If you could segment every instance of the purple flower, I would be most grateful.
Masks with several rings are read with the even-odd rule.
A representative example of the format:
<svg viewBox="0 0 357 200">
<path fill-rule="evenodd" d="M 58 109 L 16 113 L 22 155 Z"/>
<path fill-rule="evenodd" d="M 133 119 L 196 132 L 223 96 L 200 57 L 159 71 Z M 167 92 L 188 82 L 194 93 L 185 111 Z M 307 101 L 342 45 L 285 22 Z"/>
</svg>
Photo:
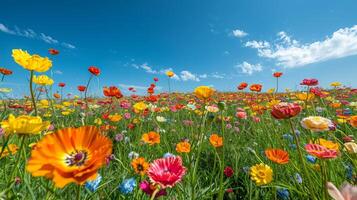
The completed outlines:
<svg viewBox="0 0 357 200">
<path fill-rule="evenodd" d="M 155 190 L 155 187 L 149 183 L 149 182 L 145 180 L 146 181 L 141 182 L 139 186 L 141 190 L 150 196 L 152 195 Z M 167 195 L 167 193 L 165 189 L 161 189 L 155 196 L 155 198 L 157 198 L 164 195 Z"/>
</svg>

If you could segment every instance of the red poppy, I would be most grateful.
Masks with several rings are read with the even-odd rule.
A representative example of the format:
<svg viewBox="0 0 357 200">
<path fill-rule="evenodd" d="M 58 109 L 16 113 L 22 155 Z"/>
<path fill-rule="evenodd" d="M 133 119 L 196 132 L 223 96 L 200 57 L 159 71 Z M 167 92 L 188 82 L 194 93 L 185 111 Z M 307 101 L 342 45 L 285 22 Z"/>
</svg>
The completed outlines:
<svg viewBox="0 0 357 200">
<path fill-rule="evenodd" d="M 135 89 L 133 87 L 129 87 L 128 90 L 131 91 Z"/>
<path fill-rule="evenodd" d="M 89 72 L 96 76 L 98 76 L 100 73 L 100 69 L 94 66 L 90 66 L 88 69 Z"/>
<path fill-rule="evenodd" d="M 281 72 L 275 72 L 274 74 L 273 72 L 273 76 L 277 78 L 280 78 L 278 77 L 282 76 L 283 73 Z"/>
<path fill-rule="evenodd" d="M 4 68 L 0 68 L 0 73 L 3 75 L 11 75 L 13 72 L 11 70 Z"/>
<path fill-rule="evenodd" d="M 158 96 L 154 95 L 151 95 L 145 98 L 145 100 L 149 102 L 153 102 L 153 103 L 158 101 Z"/>
<path fill-rule="evenodd" d="M 297 115 L 301 112 L 301 108 L 302 109 L 300 105 L 295 103 L 290 103 L 282 102 L 278 104 L 273 106 L 271 113 L 274 118 L 279 119 L 288 119 Z"/>
<path fill-rule="evenodd" d="M 244 82 L 240 83 L 240 84 L 237 88 L 239 89 L 237 90 L 242 90 L 246 88 L 248 85 L 246 82 Z"/>
<path fill-rule="evenodd" d="M 158 82 L 159 80 L 156 76 L 154 79 L 155 82 Z"/>
<path fill-rule="evenodd" d="M 55 49 L 51 48 L 47 51 L 52 55 L 58 55 L 59 53 L 59 51 Z"/>
<path fill-rule="evenodd" d="M 84 92 L 86 90 L 86 86 L 81 85 L 76 88 L 81 92 Z"/>
<path fill-rule="evenodd" d="M 60 87 L 65 87 L 66 84 L 62 82 L 61 82 L 57 85 Z"/>
<path fill-rule="evenodd" d="M 147 91 L 149 94 L 153 94 L 154 92 L 154 88 L 153 87 L 149 87 L 147 90 Z"/>
<path fill-rule="evenodd" d="M 103 90 L 103 94 L 108 97 L 115 97 L 119 99 L 119 98 L 123 97 L 122 93 L 121 92 L 118 88 L 114 86 L 110 86 L 108 89 L 108 87 L 104 87 Z"/>
<path fill-rule="evenodd" d="M 310 86 L 314 86 L 318 85 L 318 80 L 316 79 L 303 79 L 303 81 L 299 84 L 302 85 Z"/>
<path fill-rule="evenodd" d="M 260 84 L 253 84 L 250 86 L 250 90 L 253 91 L 260 92 L 262 89 L 262 85 Z"/>
<path fill-rule="evenodd" d="M 182 165 L 182 161 L 181 157 L 177 156 L 169 156 L 169 157 L 157 159 L 152 162 L 154 163 L 151 163 L 147 173 L 152 183 L 160 185 L 162 189 L 164 189 L 168 187 L 171 188 L 177 183 L 181 181 L 182 177 L 184 176 L 186 172 L 186 168 Z"/>
</svg>

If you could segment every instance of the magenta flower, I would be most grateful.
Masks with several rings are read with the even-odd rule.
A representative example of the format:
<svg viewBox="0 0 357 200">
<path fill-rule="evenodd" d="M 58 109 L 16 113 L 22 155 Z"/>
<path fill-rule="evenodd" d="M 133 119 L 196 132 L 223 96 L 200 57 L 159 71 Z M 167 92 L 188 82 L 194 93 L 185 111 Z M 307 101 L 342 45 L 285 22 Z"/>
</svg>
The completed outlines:
<svg viewBox="0 0 357 200">
<path fill-rule="evenodd" d="M 147 173 L 150 179 L 150 180 L 153 184 L 157 184 L 161 186 L 164 189 L 168 187 L 171 188 L 176 184 L 181 181 L 186 172 L 186 168 L 182 165 L 182 161 L 181 157 L 177 156 L 169 156 L 171 157 L 162 158 L 154 160 L 150 165 Z"/>
<path fill-rule="evenodd" d="M 143 180 L 145 181 L 141 182 L 139 186 L 141 190 L 150 196 L 152 195 L 156 188 L 156 187 L 148 182 L 149 181 Z M 161 189 L 155 196 L 155 198 L 159 198 L 158 197 L 167 195 L 166 189 Z"/>
</svg>

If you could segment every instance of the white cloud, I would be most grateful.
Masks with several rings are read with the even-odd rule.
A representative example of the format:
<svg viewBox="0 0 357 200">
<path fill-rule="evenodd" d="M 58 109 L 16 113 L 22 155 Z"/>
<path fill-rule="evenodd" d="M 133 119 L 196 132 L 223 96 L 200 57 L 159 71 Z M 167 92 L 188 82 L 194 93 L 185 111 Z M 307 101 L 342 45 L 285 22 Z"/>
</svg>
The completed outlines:
<svg viewBox="0 0 357 200">
<path fill-rule="evenodd" d="M 354 55 L 357 55 L 357 25 L 350 27 L 342 28 L 336 31 L 330 36 L 327 37 L 323 40 L 310 43 L 302 44 L 298 41 L 294 40 L 284 32 L 278 32 L 278 42 L 274 46 L 268 45 L 258 45 L 261 44 L 269 43 L 265 41 L 251 41 L 247 42 L 245 46 L 253 48 L 258 50 L 258 55 L 261 57 L 270 58 L 276 60 L 278 65 L 286 67 L 291 68 L 324 61 L 341 58 Z"/>
<path fill-rule="evenodd" d="M 188 71 L 184 70 L 185 71 L 181 71 L 180 76 L 183 81 L 187 81 L 190 80 L 199 82 L 200 80 L 197 76 Z"/>
<path fill-rule="evenodd" d="M 219 74 L 216 72 L 214 73 L 212 73 L 211 76 L 212 78 L 221 79 L 225 78 L 225 74 Z"/>
<path fill-rule="evenodd" d="M 63 74 L 63 72 L 59 70 L 56 70 L 52 73 L 56 74 L 61 75 Z"/>
<path fill-rule="evenodd" d="M 236 38 L 241 38 L 246 36 L 249 34 L 247 33 L 242 30 L 237 29 L 232 31 L 233 36 L 238 37 Z"/>
<path fill-rule="evenodd" d="M 24 37 L 32 39 L 36 39 L 41 40 L 49 44 L 59 44 L 59 41 L 51 36 L 49 36 L 43 33 L 37 34 L 34 30 L 30 29 L 21 29 L 16 26 L 15 25 L 14 30 L 11 29 L 4 25 L 5 24 L 0 23 L 0 31 L 9 34 Z M 68 43 L 62 42 L 61 45 L 67 48 L 73 49 L 76 47 L 73 45 Z"/>
<path fill-rule="evenodd" d="M 199 75 L 199 78 L 207 78 L 209 76 L 206 74 L 203 74 Z"/>
<path fill-rule="evenodd" d="M 72 44 L 67 43 L 63 42 L 62 41 L 61 45 L 67 48 L 71 49 L 75 49 L 77 47 Z"/>
<path fill-rule="evenodd" d="M 145 64 L 140 65 L 140 68 L 144 69 L 147 73 L 153 74 L 157 74 L 158 73 L 155 69 L 154 71 L 150 66 L 149 67 L 147 63 L 143 63 Z"/>
<path fill-rule="evenodd" d="M 52 44 L 57 44 L 58 42 L 59 41 L 55 39 L 50 36 L 45 35 L 44 33 L 40 33 L 40 38 L 47 43 Z"/>
<path fill-rule="evenodd" d="M 235 68 L 240 69 L 242 73 L 251 75 L 255 72 L 259 72 L 262 71 L 262 66 L 259 64 L 251 64 L 245 61 L 244 62 L 235 66 Z"/>
</svg>

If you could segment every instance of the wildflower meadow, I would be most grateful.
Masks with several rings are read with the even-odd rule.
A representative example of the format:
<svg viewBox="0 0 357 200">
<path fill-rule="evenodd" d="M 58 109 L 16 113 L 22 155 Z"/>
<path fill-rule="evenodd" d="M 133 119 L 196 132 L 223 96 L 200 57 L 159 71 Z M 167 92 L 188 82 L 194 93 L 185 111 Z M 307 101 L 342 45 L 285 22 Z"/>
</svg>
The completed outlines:
<svg viewBox="0 0 357 200">
<path fill-rule="evenodd" d="M 1 88 L 0 171 L 0 199 L 169 199 L 173 200 L 188 199 L 316 199 L 355 200 L 357 196 L 356 185 L 357 145 L 355 141 L 357 134 L 357 89 L 344 86 L 343 82 L 332 82 L 328 88 L 319 87 L 319 80 L 310 77 L 300 81 L 300 90 L 293 91 L 280 89 L 279 80 L 286 75 L 281 72 L 273 72 L 270 78 L 277 86 L 263 93 L 263 84 L 237 82 L 237 91 L 221 92 L 210 86 L 199 86 L 186 93 L 172 91 L 174 71 L 167 70 L 165 78 L 148 77 L 152 83 L 148 86 L 144 95 L 137 94 L 134 87 L 125 88 L 131 95 L 124 95 L 118 87 L 109 85 L 102 88 L 102 95 L 95 97 L 88 93 L 98 79 L 103 78 L 101 68 L 89 65 L 83 85 L 75 86 L 79 95 L 67 95 L 68 83 L 58 82 L 46 73 L 56 63 L 51 60 L 60 53 L 55 48 L 38 54 L 21 49 L 13 49 L 10 55 L 16 65 L 28 74 L 28 95 L 22 98 L 10 98 L 11 88 Z M 5 83 L 9 76 L 18 76 L 9 68 L 0 68 L 1 81 Z M 157 92 L 157 85 L 160 81 L 167 87 L 166 92 Z"/>
</svg>

